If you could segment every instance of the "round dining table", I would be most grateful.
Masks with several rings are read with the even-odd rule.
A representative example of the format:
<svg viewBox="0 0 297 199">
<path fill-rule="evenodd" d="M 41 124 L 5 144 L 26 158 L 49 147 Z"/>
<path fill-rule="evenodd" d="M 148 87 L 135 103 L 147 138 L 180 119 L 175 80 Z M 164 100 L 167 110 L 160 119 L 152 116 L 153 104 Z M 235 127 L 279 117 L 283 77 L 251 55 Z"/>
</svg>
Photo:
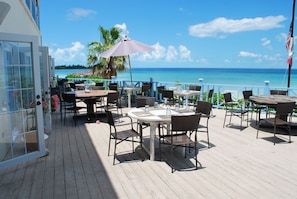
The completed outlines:
<svg viewBox="0 0 297 199">
<path fill-rule="evenodd" d="M 295 102 L 295 107 L 297 104 L 297 96 L 278 95 L 277 95 L 258 95 L 254 96 L 251 96 L 249 97 L 250 101 L 254 103 L 259 105 L 263 105 L 271 108 L 275 108 L 277 104 L 278 103 Z M 259 111 L 258 119 L 260 122 L 261 111 Z M 284 120 L 286 119 L 284 118 L 283 118 Z"/>
<path fill-rule="evenodd" d="M 251 97 L 249 98 L 253 103 L 261 105 L 274 106 L 278 103 L 283 103 L 290 102 L 294 101 L 297 105 L 297 96 L 278 95 L 277 95 L 257 95 L 253 96 L 249 96 Z"/>
<path fill-rule="evenodd" d="M 194 90 L 174 90 L 174 95 L 178 96 L 179 99 L 180 96 L 184 96 L 185 98 L 185 107 L 188 108 L 188 98 L 191 96 L 200 96 L 200 91 Z"/>
<path fill-rule="evenodd" d="M 114 93 L 118 91 L 110 90 L 76 90 L 75 93 L 75 97 L 79 99 L 82 99 L 87 106 L 87 114 L 88 120 L 95 115 L 94 106 L 95 103 L 96 105 L 96 101 L 98 98 L 107 97 L 108 93 Z"/>
<path fill-rule="evenodd" d="M 119 88 L 122 89 L 126 91 L 127 92 L 128 100 L 128 108 L 131 108 L 131 96 L 133 93 L 134 92 L 140 91 L 141 89 L 141 87 L 131 87 L 127 86 L 129 87 L 123 87 Z"/>
</svg>

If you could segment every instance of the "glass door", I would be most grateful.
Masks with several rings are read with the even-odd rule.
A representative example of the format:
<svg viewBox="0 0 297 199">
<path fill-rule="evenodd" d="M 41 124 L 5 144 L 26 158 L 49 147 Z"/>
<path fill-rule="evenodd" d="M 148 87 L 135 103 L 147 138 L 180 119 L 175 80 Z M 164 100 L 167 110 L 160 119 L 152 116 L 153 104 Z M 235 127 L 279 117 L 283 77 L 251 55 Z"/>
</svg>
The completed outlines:
<svg viewBox="0 0 297 199">
<path fill-rule="evenodd" d="M 0 128 L 0 169 L 6 168 L 17 164 L 26 161 L 45 155 L 45 141 L 43 121 L 43 108 L 45 104 L 42 98 L 40 84 L 40 73 L 38 37 L 34 36 L 8 34 L 0 33 L 0 119 L 1 123 Z"/>
</svg>

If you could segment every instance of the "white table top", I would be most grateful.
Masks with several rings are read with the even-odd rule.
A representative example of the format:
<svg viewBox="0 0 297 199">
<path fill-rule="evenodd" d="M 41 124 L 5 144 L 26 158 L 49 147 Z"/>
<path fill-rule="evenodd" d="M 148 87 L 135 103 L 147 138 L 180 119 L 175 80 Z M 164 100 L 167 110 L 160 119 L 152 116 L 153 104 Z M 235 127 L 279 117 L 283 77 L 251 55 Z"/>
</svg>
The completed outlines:
<svg viewBox="0 0 297 199">
<path fill-rule="evenodd" d="M 166 114 L 166 108 L 161 107 L 157 108 L 153 108 L 151 106 L 149 112 L 145 112 L 145 109 L 143 108 L 137 108 L 131 109 L 128 113 L 129 116 L 133 118 L 141 121 L 150 122 L 170 122 L 171 120 L 171 115 L 191 115 L 196 113 L 194 111 L 183 108 L 178 109 L 180 110 L 175 110 L 175 108 L 170 107 L 170 114 Z"/>
<path fill-rule="evenodd" d="M 121 89 L 123 89 L 127 91 L 136 91 L 141 90 L 141 87 L 121 87 Z"/>
<path fill-rule="evenodd" d="M 152 108 L 147 112 L 146 113 L 145 108 L 136 108 L 132 109 L 128 112 L 128 116 L 129 116 L 142 122 L 150 123 L 150 146 L 148 151 L 150 155 L 150 160 L 154 160 L 155 158 L 155 143 L 154 145 L 157 125 L 160 123 L 167 123 L 167 124 L 171 123 L 171 116 L 174 115 L 191 115 L 196 113 L 192 111 L 185 109 L 180 109 L 176 110 L 173 108 L 170 109 L 170 114 L 166 114 L 166 111 L 167 112 L 165 107 L 160 107 L 156 108 Z M 143 149 L 146 149 L 145 145 Z"/>
<path fill-rule="evenodd" d="M 189 96 L 200 95 L 200 91 L 190 90 L 174 90 L 174 95 L 181 96 Z"/>
</svg>

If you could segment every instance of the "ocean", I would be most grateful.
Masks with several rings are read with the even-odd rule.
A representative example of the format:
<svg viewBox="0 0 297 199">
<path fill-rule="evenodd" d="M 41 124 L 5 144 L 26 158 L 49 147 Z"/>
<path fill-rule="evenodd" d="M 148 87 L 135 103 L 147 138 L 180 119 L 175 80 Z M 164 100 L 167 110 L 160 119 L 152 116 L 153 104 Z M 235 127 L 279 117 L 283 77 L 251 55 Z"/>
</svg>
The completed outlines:
<svg viewBox="0 0 297 199">
<path fill-rule="evenodd" d="M 167 83 L 169 82 L 174 83 L 185 83 L 198 84 L 200 78 L 203 78 L 203 83 L 208 84 L 229 84 L 234 85 L 257 86 L 264 86 L 264 81 L 269 81 L 269 85 L 272 87 L 287 87 L 287 83 L 288 79 L 287 69 L 266 69 L 228 68 L 132 68 L 132 77 L 133 81 L 150 81 L 150 78 L 152 78 L 154 82 Z M 58 69 L 60 70 L 55 70 L 55 74 L 60 78 L 64 78 L 68 74 L 85 71 L 87 69 Z M 127 70 L 123 72 L 118 72 L 117 77 L 113 80 L 124 81 L 130 81 L 130 70 Z M 291 75 L 290 88 L 297 88 L 297 69 L 291 69 Z"/>
</svg>

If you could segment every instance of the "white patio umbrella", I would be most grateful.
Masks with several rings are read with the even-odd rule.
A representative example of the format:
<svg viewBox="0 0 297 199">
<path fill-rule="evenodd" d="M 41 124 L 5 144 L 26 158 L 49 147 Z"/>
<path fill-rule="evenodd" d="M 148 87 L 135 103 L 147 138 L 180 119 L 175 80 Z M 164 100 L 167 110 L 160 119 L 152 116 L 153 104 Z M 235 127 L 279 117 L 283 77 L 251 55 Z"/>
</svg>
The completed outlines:
<svg viewBox="0 0 297 199">
<path fill-rule="evenodd" d="M 130 70 L 130 74 L 131 84 L 132 82 L 132 72 L 130 63 L 130 59 L 129 55 L 131 54 L 149 51 L 155 49 L 142 43 L 131 39 L 127 37 L 126 37 L 123 39 L 118 43 L 106 51 L 100 54 L 101 57 L 106 58 L 120 56 L 128 56 L 128 62 Z"/>
</svg>

